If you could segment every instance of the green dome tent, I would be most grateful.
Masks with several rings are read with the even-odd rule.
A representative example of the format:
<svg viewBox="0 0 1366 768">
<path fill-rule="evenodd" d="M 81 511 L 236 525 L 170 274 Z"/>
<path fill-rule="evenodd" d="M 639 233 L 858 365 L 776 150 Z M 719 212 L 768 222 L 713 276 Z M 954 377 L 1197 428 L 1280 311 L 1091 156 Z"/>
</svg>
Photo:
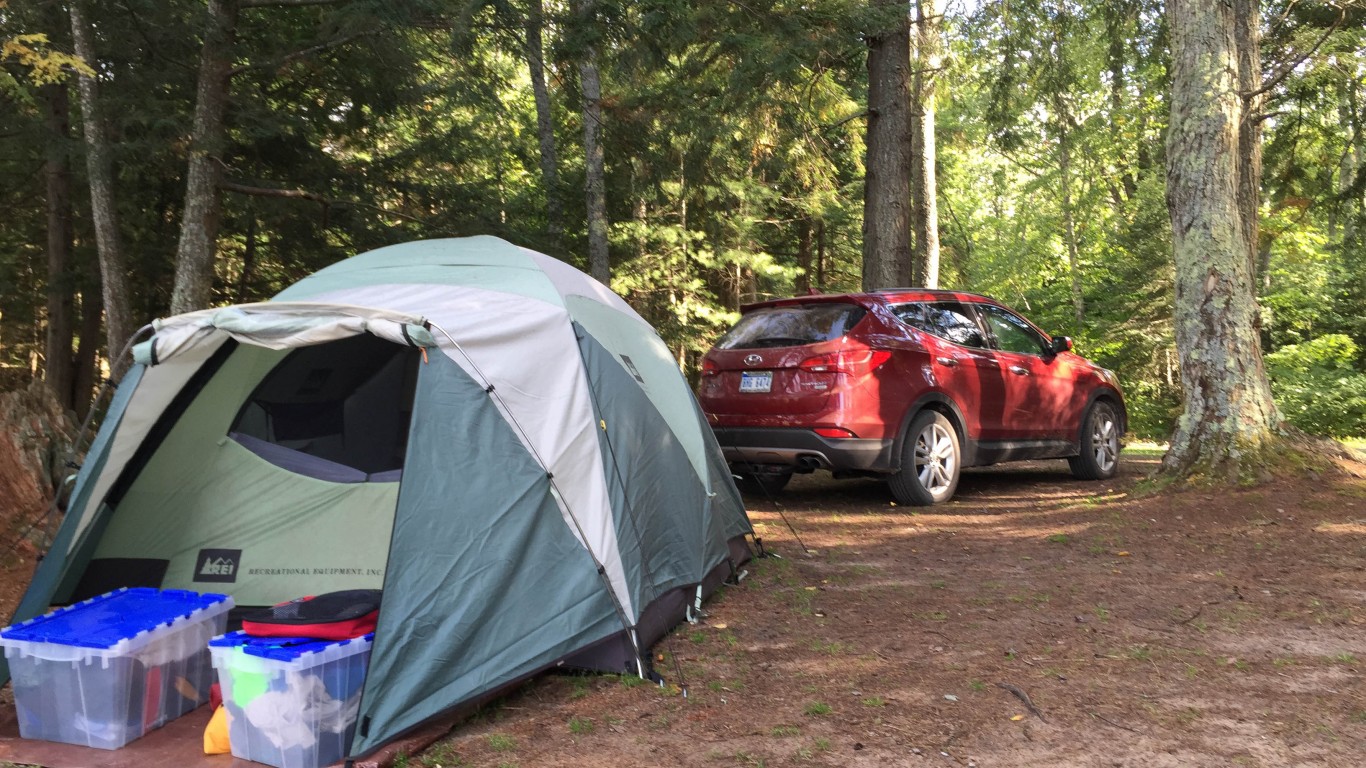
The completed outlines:
<svg viewBox="0 0 1366 768">
<path fill-rule="evenodd" d="M 751 525 L 709 428 L 664 344 L 645 321 L 605 287 L 561 262 L 489 236 L 404 243 L 352 257 L 300 281 L 269 302 L 200 311 L 158 321 L 152 339 L 140 344 L 77 478 L 66 517 L 14 620 L 126 585 L 231 593 L 239 606 L 264 605 L 341 589 L 381 588 L 385 591 L 351 754 L 363 754 L 445 712 L 555 665 L 646 674 L 651 645 L 748 560 Z"/>
</svg>

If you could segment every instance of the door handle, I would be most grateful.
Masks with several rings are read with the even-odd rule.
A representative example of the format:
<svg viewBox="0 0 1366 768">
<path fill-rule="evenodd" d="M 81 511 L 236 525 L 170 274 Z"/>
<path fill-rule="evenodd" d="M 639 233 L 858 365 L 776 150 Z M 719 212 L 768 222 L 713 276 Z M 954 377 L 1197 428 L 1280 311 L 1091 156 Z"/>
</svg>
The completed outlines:
<svg viewBox="0 0 1366 768">
<path fill-rule="evenodd" d="M 1011 373 L 1018 375 L 1025 376 L 1029 375 L 1029 371 L 1024 367 L 1017 365 L 1012 365 L 1008 367 Z"/>
<path fill-rule="evenodd" d="M 953 367 L 958 365 L 958 360 L 955 358 L 943 356 L 937 356 L 934 361 L 946 367 Z"/>
</svg>

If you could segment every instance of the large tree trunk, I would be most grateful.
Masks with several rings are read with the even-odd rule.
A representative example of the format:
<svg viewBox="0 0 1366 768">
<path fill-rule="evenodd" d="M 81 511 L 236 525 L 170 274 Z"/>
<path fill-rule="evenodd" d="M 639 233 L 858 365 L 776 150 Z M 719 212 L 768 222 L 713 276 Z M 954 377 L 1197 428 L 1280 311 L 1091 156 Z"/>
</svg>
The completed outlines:
<svg viewBox="0 0 1366 768">
<path fill-rule="evenodd" d="M 886 29 L 869 37 L 868 69 L 869 73 L 868 120 L 866 132 L 865 193 L 863 232 L 863 288 L 867 291 L 910 283 L 911 233 L 909 210 L 911 140 L 910 127 L 910 75 L 909 70 L 910 28 L 907 2 L 903 0 L 875 0 L 876 6 L 899 10 L 894 22 Z"/>
<path fill-rule="evenodd" d="M 1168 17 L 1172 38 L 1172 97 L 1167 143 L 1167 197 L 1173 232 L 1176 272 L 1176 341 L 1181 354 L 1181 378 L 1185 394 L 1184 408 L 1161 469 L 1167 474 L 1233 481 L 1255 471 L 1264 451 L 1274 442 L 1281 420 L 1273 403 L 1263 366 L 1256 324 L 1257 309 L 1252 268 L 1255 249 L 1243 217 L 1241 155 L 1244 109 L 1240 92 L 1237 6 L 1194 0 L 1168 0 Z"/>
<path fill-rule="evenodd" d="M 939 282 L 940 242 L 937 223 L 936 136 L 936 105 L 935 84 L 941 64 L 941 46 L 942 0 L 916 0 L 917 29 L 913 99 L 911 113 L 912 137 L 911 173 L 912 225 L 914 248 L 911 283 L 937 289 Z"/>
<path fill-rule="evenodd" d="M 208 0 L 208 22 L 202 46 L 192 136 L 190 141 L 186 188 L 176 260 L 175 276 L 171 304 L 172 314 L 207 308 L 211 303 L 216 245 L 221 209 L 220 179 L 222 174 L 220 153 L 226 137 L 225 119 L 232 62 L 231 55 L 238 20 L 239 0 Z"/>
<path fill-rule="evenodd" d="M 74 407 L 74 360 L 72 355 L 74 338 L 74 273 L 71 267 L 71 252 L 74 239 L 71 200 L 71 166 L 68 145 L 70 138 L 70 108 L 68 91 L 65 83 L 44 87 L 48 138 L 45 165 L 47 222 L 47 253 L 48 261 L 44 379 L 62 407 L 69 409 Z"/>
<path fill-rule="evenodd" d="M 579 66 L 583 105 L 583 129 L 586 166 L 586 180 L 585 185 L 590 276 L 606 285 L 610 285 L 610 266 L 608 244 L 608 229 L 606 216 L 604 156 L 599 134 L 602 122 L 601 101 L 601 88 L 597 64 L 596 43 L 585 45 Z M 595 13 L 596 0 L 579 0 L 577 10 L 584 33 L 588 33 L 596 26 Z"/>
<path fill-rule="evenodd" d="M 528 0 L 529 7 L 526 25 L 526 54 L 536 108 L 542 182 L 546 202 L 547 232 L 557 244 L 562 232 L 563 213 L 560 199 L 552 108 L 546 81 L 542 34 L 544 25 L 542 0 Z"/>
<path fill-rule="evenodd" d="M 128 361 L 119 354 L 134 331 L 127 281 L 127 271 L 122 251 L 114 201 L 112 163 L 109 144 L 101 116 L 97 84 L 94 77 L 78 76 L 87 167 L 91 194 L 91 206 L 102 280 L 107 349 L 115 377 L 121 376 L 128 366 Z M 76 55 L 98 72 L 99 66 L 94 51 L 93 34 L 86 18 L 81 0 L 73 0 L 69 9 Z"/>
</svg>

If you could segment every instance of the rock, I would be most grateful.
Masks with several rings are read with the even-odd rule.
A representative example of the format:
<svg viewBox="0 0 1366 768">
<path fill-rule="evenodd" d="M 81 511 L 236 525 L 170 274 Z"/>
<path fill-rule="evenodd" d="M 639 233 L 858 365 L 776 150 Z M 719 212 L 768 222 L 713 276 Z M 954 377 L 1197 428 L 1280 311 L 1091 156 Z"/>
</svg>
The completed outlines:
<svg viewBox="0 0 1366 768">
<path fill-rule="evenodd" d="M 45 384 L 37 380 L 25 389 L 0 394 L 0 520 L 22 519 L 29 520 L 41 515 L 51 502 L 52 496 L 69 471 L 65 465 L 71 445 L 75 442 L 78 428 L 72 417 L 63 410 Z"/>
</svg>

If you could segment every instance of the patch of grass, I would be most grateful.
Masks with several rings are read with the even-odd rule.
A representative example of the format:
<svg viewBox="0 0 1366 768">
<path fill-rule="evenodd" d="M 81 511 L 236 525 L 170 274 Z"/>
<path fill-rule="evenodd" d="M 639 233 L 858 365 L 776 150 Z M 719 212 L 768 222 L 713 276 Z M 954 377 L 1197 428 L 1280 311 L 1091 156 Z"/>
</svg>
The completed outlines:
<svg viewBox="0 0 1366 768">
<path fill-rule="evenodd" d="M 829 740 L 825 738 L 818 738 L 814 740 L 813 745 L 816 750 L 822 752 L 829 751 L 831 747 Z"/>
<path fill-rule="evenodd" d="M 1350 652 L 1343 652 L 1333 656 L 1332 659 L 1335 662 L 1345 664 L 1355 664 L 1357 661 L 1356 657 Z"/>
<path fill-rule="evenodd" d="M 1202 711 L 1193 707 L 1186 707 L 1175 713 L 1175 719 L 1182 725 L 1186 727 L 1198 719 L 1203 715 Z"/>
<path fill-rule="evenodd" d="M 1186 679 L 1196 679 L 1199 675 L 1199 668 L 1190 664 L 1186 664 L 1184 672 Z"/>
<path fill-rule="evenodd" d="M 840 655 L 846 653 L 849 649 L 847 645 L 843 643 L 834 641 L 825 641 L 813 640 L 810 644 L 811 650 L 831 655 Z"/>
<path fill-rule="evenodd" d="M 969 682 L 969 688 L 975 692 L 980 692 L 987 689 L 987 684 L 980 680 L 973 680 Z"/>
<path fill-rule="evenodd" d="M 862 702 L 865 707 L 878 708 L 886 706 L 886 701 L 882 697 L 876 696 L 863 698 Z"/>
<path fill-rule="evenodd" d="M 800 728 L 792 725 L 781 725 L 773 728 L 770 732 L 772 736 L 781 738 L 797 736 L 800 735 Z"/>
<path fill-rule="evenodd" d="M 392 764 L 393 768 L 410 768 L 410 758 L 406 752 L 401 750 L 395 754 Z M 5 768 L 14 764 L 0 763 L 0 766 L 5 766 Z"/>
<path fill-rule="evenodd" d="M 572 699 L 579 699 L 585 697 L 589 694 L 588 682 L 582 677 L 572 678 L 570 697 Z"/>
<path fill-rule="evenodd" d="M 1152 652 L 1150 648 L 1146 645 L 1136 645 L 1129 648 L 1127 654 L 1131 659 L 1145 661 L 1151 660 Z"/>
<path fill-rule="evenodd" d="M 464 765 L 464 761 L 458 756 L 452 743 L 448 742 L 438 742 L 424 751 L 421 757 L 422 765 L 437 765 L 446 768 L 457 768 Z"/>
<path fill-rule="evenodd" d="M 641 686 L 647 684 L 648 681 L 638 675 L 623 674 L 619 676 L 619 681 L 622 686 L 628 688 L 632 688 Z"/>
<path fill-rule="evenodd" d="M 740 751 L 735 754 L 735 759 L 743 765 L 752 766 L 755 768 L 764 768 L 767 764 L 763 757 L 744 751 Z"/>
<path fill-rule="evenodd" d="M 935 589 L 946 589 L 946 581 L 942 580 L 932 580 L 929 584 L 930 588 Z"/>
<path fill-rule="evenodd" d="M 510 735 L 498 733 L 488 734 L 487 740 L 491 749 L 497 752 L 506 752 L 516 750 L 516 740 Z"/>
<path fill-rule="evenodd" d="M 1352 716 L 1352 720 L 1359 723 L 1366 723 L 1366 710 L 1359 710 Z"/>
<path fill-rule="evenodd" d="M 570 732 L 575 735 L 587 735 L 592 733 L 596 727 L 591 719 L 574 716 L 568 722 L 568 727 Z"/>
<path fill-rule="evenodd" d="M 705 632 L 698 630 L 700 631 L 693 631 L 688 634 L 689 641 L 698 644 L 704 643 L 706 640 L 706 636 Z"/>
<path fill-rule="evenodd" d="M 831 714 L 833 710 L 829 704 L 817 701 L 808 703 L 804 708 L 803 713 L 809 716 L 823 716 Z"/>
<path fill-rule="evenodd" d="M 1110 609 L 1105 604 L 1095 606 L 1094 613 L 1100 621 L 1108 621 L 1111 615 Z"/>
<path fill-rule="evenodd" d="M 1064 533 L 1057 533 L 1047 537 L 1047 542 L 1058 544 L 1066 544 L 1070 542 L 1070 537 Z"/>
<path fill-rule="evenodd" d="M 1296 660 L 1289 658 L 1280 657 L 1273 659 L 1273 665 L 1278 668 L 1292 666 L 1296 664 Z"/>
</svg>

